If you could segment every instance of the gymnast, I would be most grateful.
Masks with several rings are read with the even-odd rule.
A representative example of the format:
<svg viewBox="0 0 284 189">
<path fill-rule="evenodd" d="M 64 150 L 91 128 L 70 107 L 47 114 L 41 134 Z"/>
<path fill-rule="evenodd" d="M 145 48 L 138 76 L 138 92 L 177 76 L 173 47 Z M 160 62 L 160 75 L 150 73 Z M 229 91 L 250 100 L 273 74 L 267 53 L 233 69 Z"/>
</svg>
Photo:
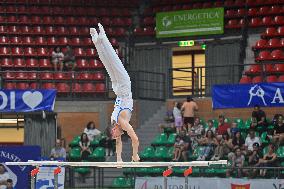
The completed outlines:
<svg viewBox="0 0 284 189">
<path fill-rule="evenodd" d="M 131 83 L 130 78 L 121 61 L 112 46 L 107 37 L 103 27 L 100 23 L 98 24 L 99 30 L 99 35 L 95 28 L 90 28 L 90 33 L 94 44 L 97 50 L 99 57 L 104 65 L 110 77 L 112 84 L 113 90 L 117 97 L 114 105 L 114 109 L 111 116 L 112 133 L 112 137 L 116 140 L 116 146 L 117 162 L 122 162 L 122 156 L 121 158 L 122 150 L 122 143 L 121 136 L 125 130 L 130 137 L 132 141 L 132 146 L 133 152 L 132 157 L 132 161 L 136 162 L 140 161 L 138 153 L 139 141 L 137 136 L 133 128 L 129 123 L 131 117 L 131 113 L 133 109 L 133 102 L 131 88 Z"/>
</svg>

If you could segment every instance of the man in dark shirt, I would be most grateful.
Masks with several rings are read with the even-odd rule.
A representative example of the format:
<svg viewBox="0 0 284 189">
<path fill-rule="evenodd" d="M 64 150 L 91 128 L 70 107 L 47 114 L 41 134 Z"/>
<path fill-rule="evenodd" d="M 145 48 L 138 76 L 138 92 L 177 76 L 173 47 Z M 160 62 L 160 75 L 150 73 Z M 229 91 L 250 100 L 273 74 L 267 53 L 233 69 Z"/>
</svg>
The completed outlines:
<svg viewBox="0 0 284 189">
<path fill-rule="evenodd" d="M 273 139 L 273 142 L 278 144 L 278 145 L 284 142 L 284 127 L 283 118 L 284 117 L 280 116 L 279 115 L 277 123 L 274 128 L 274 131 L 272 139 Z"/>
<path fill-rule="evenodd" d="M 188 153 L 190 149 L 191 145 L 191 141 L 189 136 L 186 134 L 185 130 L 183 130 L 180 132 L 180 136 L 183 141 L 184 141 L 184 145 L 182 149 L 182 157 L 184 161 L 187 161 Z"/>
<path fill-rule="evenodd" d="M 261 135 L 261 133 L 266 131 L 267 130 L 267 126 L 266 115 L 264 111 L 260 109 L 260 106 L 259 105 L 255 105 L 254 107 L 254 111 L 252 113 L 252 121 L 251 128 L 254 129 L 256 129 Z"/>
<path fill-rule="evenodd" d="M 222 136 L 227 133 L 229 132 L 227 131 L 231 128 L 230 127 L 228 123 L 225 123 L 225 117 L 222 115 L 219 116 L 219 121 L 217 129 L 217 135 L 221 135 Z"/>
<path fill-rule="evenodd" d="M 64 54 L 63 62 L 66 67 L 71 67 L 73 72 L 73 70 L 74 70 L 76 66 L 75 62 L 75 58 L 74 53 L 71 47 L 69 45 L 65 48 L 67 48 L 66 52 Z"/>
</svg>

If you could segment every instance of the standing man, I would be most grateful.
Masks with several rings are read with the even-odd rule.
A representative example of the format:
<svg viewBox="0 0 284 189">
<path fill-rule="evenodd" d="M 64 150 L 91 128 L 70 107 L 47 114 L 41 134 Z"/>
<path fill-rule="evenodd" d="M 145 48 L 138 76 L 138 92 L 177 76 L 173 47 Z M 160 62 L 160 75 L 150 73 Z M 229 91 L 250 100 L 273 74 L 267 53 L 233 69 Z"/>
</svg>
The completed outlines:
<svg viewBox="0 0 284 189">
<path fill-rule="evenodd" d="M 190 96 L 188 96 L 187 99 L 187 101 L 183 103 L 182 107 L 181 109 L 183 114 L 184 120 L 184 124 L 188 132 L 189 128 L 189 127 L 193 126 L 194 123 L 195 111 L 198 111 L 198 107 L 196 103 L 197 102 L 194 102 L 192 97 Z"/>
</svg>

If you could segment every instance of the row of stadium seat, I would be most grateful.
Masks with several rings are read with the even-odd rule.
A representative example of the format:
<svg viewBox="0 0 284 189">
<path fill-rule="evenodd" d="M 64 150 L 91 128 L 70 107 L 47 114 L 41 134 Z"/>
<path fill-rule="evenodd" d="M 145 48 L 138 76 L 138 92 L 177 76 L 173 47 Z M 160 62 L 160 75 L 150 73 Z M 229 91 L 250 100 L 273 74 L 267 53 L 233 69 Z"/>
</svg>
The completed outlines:
<svg viewBox="0 0 284 189">
<path fill-rule="evenodd" d="M 24 45 L 31 46 L 31 45 L 38 46 L 58 46 L 62 45 L 66 46 L 68 44 L 72 46 L 94 46 L 93 42 L 92 42 L 91 38 L 85 38 L 75 37 L 71 38 L 63 37 L 56 38 L 58 37 L 45 37 L 41 36 L 35 37 L 34 38 L 29 36 L 25 37 L 21 37 L 15 36 L 14 37 L 0 36 L 0 44 L 3 45 L 15 45 L 20 46 Z M 110 41 L 113 47 L 118 47 L 118 43 L 116 39 L 112 38 L 111 37 Z"/>
<path fill-rule="evenodd" d="M 0 34 L 21 36 L 24 35 L 32 36 L 30 35 L 40 35 L 65 36 L 71 35 L 74 36 L 90 36 L 89 27 L 67 27 L 63 26 L 59 27 L 48 26 L 50 27 L 34 26 L 15 26 L 17 25 L 10 26 L 0 25 Z M 116 37 L 125 36 L 126 32 L 125 28 L 121 27 L 114 28 L 108 27 L 105 28 L 106 33 L 110 36 L 118 36 Z"/>
<path fill-rule="evenodd" d="M 284 3 L 284 1 L 282 0 L 222 0 L 218 0 L 213 2 L 211 1 L 196 2 L 192 2 L 192 0 L 180 0 L 178 3 L 181 4 L 192 3 L 196 4 L 200 4 L 200 7 L 198 6 L 199 8 L 203 7 L 203 6 L 208 7 L 207 4 L 211 4 L 213 8 L 214 7 L 222 6 L 229 7 L 234 7 L 247 6 L 245 5 L 252 6 L 267 5 L 271 4 Z M 166 5 L 172 5 L 177 4 L 177 2 L 174 0 L 151 0 L 153 5 L 155 6 Z M 204 5 L 205 3 L 206 5 Z"/>
<path fill-rule="evenodd" d="M 103 80 L 105 79 L 105 75 L 101 72 L 90 73 L 88 72 L 81 72 L 77 74 L 74 74 L 74 76 L 71 74 L 73 73 L 63 73 L 43 72 L 39 73 L 35 72 L 21 72 L 23 71 L 14 72 L 10 71 L 3 74 L 2 73 L 2 78 L 12 80 L 70 80 L 72 77 L 73 76 L 73 78 L 79 80 Z"/>
<path fill-rule="evenodd" d="M 27 4 L 32 5 L 48 5 L 52 6 L 56 5 L 60 6 L 64 5 L 73 6 L 80 6 L 84 5 L 87 6 L 91 6 L 91 7 L 95 5 L 98 7 L 135 7 L 139 5 L 139 0 L 132 0 L 130 4 L 129 1 L 125 0 L 103 0 L 105 1 L 97 0 L 84 0 L 83 2 L 80 0 L 48 0 L 44 1 L 38 0 L 2 0 L 2 2 L 0 3 L 9 5 L 13 4 L 14 5 L 23 5 Z"/>
<path fill-rule="evenodd" d="M 27 48 L 15 47 L 11 48 L 7 47 L 1 47 L 0 50 L 0 56 L 6 56 L 4 57 L 11 56 L 17 56 L 36 57 L 50 57 L 53 50 L 53 48 L 47 49 L 49 48 L 40 47 L 36 48 L 28 47 Z M 96 57 L 97 55 L 97 53 L 95 49 L 93 48 L 85 48 L 87 49 L 79 48 L 75 48 L 74 51 L 74 55 L 77 57 L 83 57 L 87 56 L 92 57 Z"/>
<path fill-rule="evenodd" d="M 22 14 L 43 15 L 62 15 L 67 16 L 65 15 L 80 16 L 110 16 L 117 17 L 115 16 L 123 17 L 127 17 L 131 15 L 130 9 L 128 8 L 114 8 L 92 7 L 79 7 L 65 6 L 67 7 L 61 6 L 38 6 L 30 5 L 32 6 L 18 5 L 8 5 L 6 6 L 0 5 L 0 14 Z"/>
<path fill-rule="evenodd" d="M 244 73 L 249 74 L 259 74 L 264 71 L 266 72 L 264 73 L 270 73 L 274 74 L 279 73 L 284 73 L 284 64 L 268 64 L 264 65 L 258 64 L 253 64 L 255 65 L 250 65 L 248 70 Z"/>
<path fill-rule="evenodd" d="M 267 38 L 280 37 L 284 37 L 284 26 L 281 26 L 277 28 L 273 27 L 270 27 L 266 28 L 265 32 L 261 34 L 262 39 L 263 38 Z"/>
<path fill-rule="evenodd" d="M 256 83 L 269 82 L 284 82 L 284 75 L 282 75 L 277 78 L 277 76 L 273 75 L 265 77 L 267 78 L 265 79 L 261 76 L 256 76 L 252 78 L 253 77 L 247 76 L 246 75 L 241 78 L 239 83 L 242 84 Z"/>
<path fill-rule="evenodd" d="M 257 17 L 258 18 L 253 18 L 249 19 L 249 23 L 248 24 L 249 27 L 256 27 L 271 26 L 275 26 L 279 25 L 280 26 L 284 24 L 284 16 L 277 16 L 273 17 L 271 16 L 268 16 L 264 17 L 262 19 Z M 231 29 L 236 28 L 240 28 L 246 25 L 244 19 L 230 19 L 232 20 L 228 20 L 225 26 L 225 28 Z"/>
<path fill-rule="evenodd" d="M 135 34 L 133 35 L 140 36 L 152 36 L 156 34 L 156 28 L 151 27 L 139 28 L 141 27 L 136 27 L 133 32 Z"/>
<path fill-rule="evenodd" d="M 279 48 L 283 48 L 284 46 L 284 38 L 281 39 L 277 38 L 271 38 L 270 40 L 262 39 L 258 40 L 255 45 L 256 46 L 251 47 L 255 50 L 258 49 L 264 49 Z"/>
<path fill-rule="evenodd" d="M 69 26 L 73 25 L 80 26 L 90 26 L 94 25 L 99 22 L 103 24 L 105 26 L 123 26 L 127 27 L 131 26 L 132 22 L 131 18 L 128 17 L 124 18 L 114 17 L 116 18 L 107 17 L 103 17 L 99 19 L 95 17 L 75 17 L 71 16 L 67 17 L 59 16 L 29 16 L 25 15 L 17 16 L 16 15 L 4 16 L 0 15 L 0 24 L 4 24 L 8 25 L 13 24 L 22 25 L 24 24 L 29 25 L 27 24 L 35 25 L 33 24 L 40 25 L 65 25 Z"/>
<path fill-rule="evenodd" d="M 261 16 L 276 15 L 280 15 L 284 13 L 284 7 L 282 6 L 273 5 L 271 6 L 265 6 L 254 8 L 249 8 L 247 12 L 246 9 L 242 8 L 236 10 L 234 9 L 230 9 L 226 10 L 225 15 L 225 17 L 229 18 L 238 17 L 242 17 L 246 15 L 254 17 L 255 16 Z"/>
<path fill-rule="evenodd" d="M 53 67 L 49 59 L 43 59 L 29 58 L 25 59 L 21 58 L 17 58 L 13 59 L 9 58 L 2 58 L 0 64 L 1 68 L 19 68 L 24 69 L 22 68 L 31 69 L 35 69 L 40 68 L 41 70 L 50 68 L 54 68 Z M 94 59 L 88 59 L 90 60 L 84 59 L 76 59 L 76 68 L 79 69 L 89 70 L 96 69 L 100 69 L 104 68 L 104 66 L 101 62 L 100 60 Z"/>
<path fill-rule="evenodd" d="M 4 87 L 6 89 L 12 90 L 13 89 L 24 89 L 22 90 L 29 89 L 57 89 L 59 93 L 70 93 L 71 91 L 75 93 L 104 93 L 106 92 L 106 88 L 104 83 L 78 83 L 74 83 L 71 85 L 68 83 L 61 83 L 63 82 L 57 83 L 52 83 L 50 82 L 46 83 L 28 82 L 17 82 L 19 83 L 11 82 L 5 82 Z"/>
<path fill-rule="evenodd" d="M 146 15 L 151 15 L 157 12 L 163 12 L 180 10 L 199 9 L 205 8 L 224 7 L 228 8 L 239 7 L 243 7 L 247 5 L 247 6 L 251 7 L 267 5 L 274 5 L 278 3 L 283 3 L 282 0 L 270 0 L 266 1 L 262 0 L 255 0 L 257 1 L 250 0 L 244 1 L 246 0 L 227 0 L 225 1 L 219 1 L 211 2 L 213 1 L 201 2 L 187 2 L 181 1 L 177 2 L 175 1 L 164 3 L 162 2 L 164 1 L 158 1 L 156 5 L 155 6 L 155 2 L 152 7 L 145 9 L 143 14 Z"/>
<path fill-rule="evenodd" d="M 266 50 L 259 52 L 258 56 L 256 56 L 255 60 L 258 61 L 264 61 L 277 60 L 275 61 L 280 60 L 284 60 L 284 52 L 282 50 L 278 49 L 276 50 L 274 50 L 271 52 L 267 50 Z"/>
</svg>

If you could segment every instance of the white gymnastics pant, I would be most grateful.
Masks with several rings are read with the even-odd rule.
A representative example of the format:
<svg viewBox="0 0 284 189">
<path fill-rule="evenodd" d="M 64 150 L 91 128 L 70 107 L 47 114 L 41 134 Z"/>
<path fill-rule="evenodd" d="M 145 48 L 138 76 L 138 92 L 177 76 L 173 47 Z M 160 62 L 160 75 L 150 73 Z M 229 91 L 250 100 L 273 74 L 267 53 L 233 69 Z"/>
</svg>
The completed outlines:
<svg viewBox="0 0 284 189">
<path fill-rule="evenodd" d="M 114 92 L 117 96 L 114 110 L 112 114 L 112 120 L 116 121 L 117 124 L 118 122 L 118 118 L 119 114 L 122 110 L 129 109 L 131 113 L 133 106 L 133 102 L 131 90 L 131 83 L 130 78 L 121 61 L 113 48 L 106 35 L 105 32 L 101 26 L 98 38 L 95 44 L 98 54 L 108 73 L 112 82 L 112 87 Z"/>
</svg>

